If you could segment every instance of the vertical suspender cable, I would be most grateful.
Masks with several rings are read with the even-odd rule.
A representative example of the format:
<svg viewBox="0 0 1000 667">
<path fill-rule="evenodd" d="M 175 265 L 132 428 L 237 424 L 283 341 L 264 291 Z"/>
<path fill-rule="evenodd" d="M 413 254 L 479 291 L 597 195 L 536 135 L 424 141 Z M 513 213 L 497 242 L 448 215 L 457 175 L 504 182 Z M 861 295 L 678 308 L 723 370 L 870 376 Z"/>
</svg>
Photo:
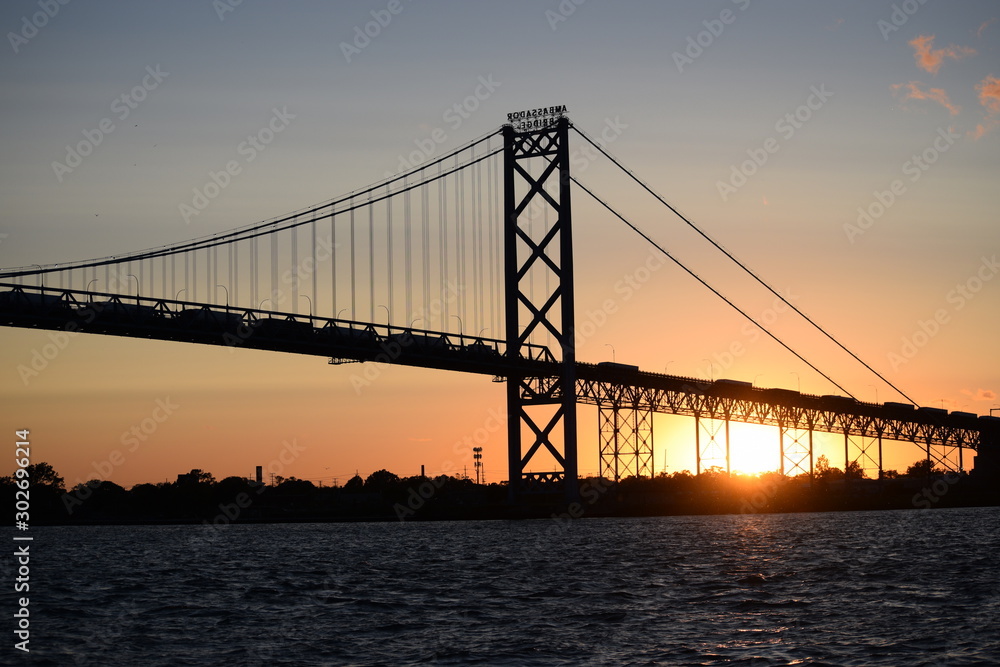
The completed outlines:
<svg viewBox="0 0 1000 667">
<path fill-rule="evenodd" d="M 317 214 L 314 210 L 310 225 L 311 239 L 310 247 L 311 249 L 311 264 L 310 268 L 311 274 L 311 292 L 310 303 L 316 305 L 312 305 L 311 310 L 318 310 L 318 297 L 317 293 L 318 287 L 318 272 L 316 246 L 316 230 Z M 331 214 L 331 227 L 333 218 Z"/>
<path fill-rule="evenodd" d="M 413 283 L 412 264 L 412 252 L 411 213 L 410 209 L 411 201 L 410 192 L 407 186 L 407 179 L 404 178 L 403 184 L 406 191 L 404 194 L 404 268 L 405 302 L 404 317 L 406 324 L 410 322 L 413 316 L 412 299 L 412 287 Z"/>
<path fill-rule="evenodd" d="M 271 283 L 271 290 L 268 299 L 272 299 L 270 306 L 272 311 L 277 310 L 277 304 L 272 300 L 277 298 L 278 255 L 277 240 L 277 234 L 273 231 L 269 234 L 270 240 L 271 259 L 270 263 Z"/>
<path fill-rule="evenodd" d="M 429 226 L 430 222 L 429 215 L 429 185 L 425 182 L 421 189 L 422 244 L 422 261 L 421 265 L 422 271 L 423 303 L 422 307 L 424 312 L 429 315 L 430 311 L 430 233 Z M 430 325 L 426 321 L 425 326 Z M 423 179 L 422 171 L 421 175 Z"/>
<path fill-rule="evenodd" d="M 392 208 L 393 204 L 388 183 L 386 186 L 386 201 L 387 211 L 386 228 L 387 240 L 386 249 L 387 255 L 388 305 L 387 324 L 391 322 L 391 316 L 393 308 L 393 249 L 392 236 L 393 232 L 392 221 Z"/>
<path fill-rule="evenodd" d="M 445 289 L 450 289 L 450 278 L 449 271 L 447 215 L 448 204 L 447 189 L 447 177 L 439 179 L 439 214 L 440 262 L 442 275 L 440 297 L 443 301 L 443 312 L 444 320 L 441 325 L 442 331 L 446 331 L 450 322 L 449 299 Z M 442 174 L 442 164 L 438 162 L 438 176 Z"/>
<path fill-rule="evenodd" d="M 299 276 L 297 226 L 291 227 L 291 250 L 290 254 L 292 287 L 292 303 L 290 312 L 298 312 L 299 300 Z"/>
<path fill-rule="evenodd" d="M 239 247 L 238 242 L 234 242 L 229 245 L 230 255 L 230 281 L 233 291 L 233 304 L 238 307 L 239 301 L 239 280 L 238 267 Z"/>
<path fill-rule="evenodd" d="M 460 333 L 464 333 L 463 329 L 466 318 L 466 293 L 465 252 L 464 225 L 464 175 L 462 171 L 456 171 L 456 177 L 457 181 L 455 197 L 456 213 L 455 221 L 456 225 L 456 242 L 458 246 L 457 266 L 458 274 L 458 283 L 460 287 L 460 297 L 458 307 L 460 322 Z M 456 168 L 460 157 L 456 154 L 455 158 Z"/>
<path fill-rule="evenodd" d="M 330 257 L 331 273 L 332 309 L 331 316 L 336 317 L 338 311 L 337 306 L 337 285 L 336 252 L 337 245 L 336 236 L 336 225 L 335 212 L 331 210 L 330 217 L 330 246 L 329 251 Z M 314 299 L 318 301 L 317 286 L 317 278 L 318 270 L 316 254 L 315 214 L 314 214 L 313 247 L 313 261 L 314 281 L 313 285 Z"/>
<path fill-rule="evenodd" d="M 356 237 L 355 226 L 355 213 L 353 203 L 353 195 L 349 203 L 350 211 L 350 271 L 351 293 L 351 320 L 356 321 L 356 265 L 355 242 Z"/>
<path fill-rule="evenodd" d="M 375 273 L 374 264 L 374 216 L 373 207 L 371 203 L 371 195 L 369 192 L 369 201 L 367 205 L 369 216 L 369 300 L 370 298 L 369 308 L 370 312 L 368 321 L 374 323 L 375 297 L 375 286 L 374 277 Z"/>
</svg>

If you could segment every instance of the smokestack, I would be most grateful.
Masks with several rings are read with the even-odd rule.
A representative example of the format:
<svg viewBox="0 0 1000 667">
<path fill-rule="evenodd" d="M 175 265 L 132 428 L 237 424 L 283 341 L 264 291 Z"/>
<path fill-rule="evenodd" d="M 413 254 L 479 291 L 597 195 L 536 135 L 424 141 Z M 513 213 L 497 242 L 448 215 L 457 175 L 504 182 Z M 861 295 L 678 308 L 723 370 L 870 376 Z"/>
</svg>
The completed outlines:
<svg viewBox="0 0 1000 667">
<path fill-rule="evenodd" d="M 259 485 L 263 483 L 263 466 L 258 465 L 256 468 L 256 481 Z"/>
<path fill-rule="evenodd" d="M 425 477 L 425 467 L 422 463 L 421 468 L 421 476 L 422 478 Z"/>
</svg>

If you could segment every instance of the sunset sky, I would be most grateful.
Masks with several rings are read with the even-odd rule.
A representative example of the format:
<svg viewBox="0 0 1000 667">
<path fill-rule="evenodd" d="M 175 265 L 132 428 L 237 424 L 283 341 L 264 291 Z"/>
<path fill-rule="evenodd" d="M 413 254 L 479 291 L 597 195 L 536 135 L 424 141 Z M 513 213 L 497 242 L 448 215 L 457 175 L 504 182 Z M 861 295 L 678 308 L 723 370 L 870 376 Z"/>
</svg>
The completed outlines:
<svg viewBox="0 0 1000 667">
<path fill-rule="evenodd" d="M 445 130 L 440 155 L 500 126 L 510 111 L 564 103 L 574 124 L 594 137 L 611 124 L 622 129 L 608 149 L 668 200 L 920 404 L 985 414 L 1000 404 L 1000 278 L 997 191 L 1000 172 L 1000 8 L 995 2 L 766 2 L 759 0 L 648 2 L 283 2 L 71 2 L 45 14 L 45 2 L 16 0 L 0 6 L 6 42 L 0 64 L 3 128 L 0 138 L 0 267 L 83 260 L 168 244 L 270 218 L 378 182 L 436 128 Z M 90 335 L 75 336 L 27 380 L 21 371 L 52 340 L 50 332 L 0 328 L 0 418 L 12 442 L 15 429 L 30 428 L 33 459 L 50 462 L 70 485 L 99 476 L 123 485 L 168 480 L 197 467 L 221 477 L 252 474 L 256 465 L 327 484 L 384 467 L 401 475 L 472 470 L 471 443 L 483 446 L 487 481 L 507 479 L 504 387 L 483 376 L 393 367 L 356 392 L 357 365 L 329 366 L 324 358 Z M 674 266 L 664 266 L 626 300 L 614 287 L 651 257 L 649 247 L 577 191 L 574 195 L 578 323 L 608 298 L 619 308 L 577 351 L 581 361 L 615 361 L 691 377 L 731 378 L 818 394 L 840 393 Z M 780 307 L 675 219 L 602 162 L 574 173 L 641 225 L 650 235 L 864 401 L 903 400 L 887 386 Z M 271 116 L 286 109 L 289 123 L 189 225 L 177 211 Z M 694 469 L 693 421 L 660 415 L 656 422 L 656 470 Z M 777 434 L 747 431 L 734 448 L 739 468 L 757 470 L 777 467 Z M 598 470 L 596 411 L 580 406 L 581 473 Z M 485 82 L 493 89 L 457 128 L 448 112 Z M 886 467 L 902 469 L 920 456 L 915 445 L 887 449 Z M 97 136 L 95 151 L 66 172 L 67 146 Z M 823 436 L 819 450 L 842 466 L 843 439 Z M 119 99 L 137 86 L 145 88 L 133 108 Z"/>
</svg>

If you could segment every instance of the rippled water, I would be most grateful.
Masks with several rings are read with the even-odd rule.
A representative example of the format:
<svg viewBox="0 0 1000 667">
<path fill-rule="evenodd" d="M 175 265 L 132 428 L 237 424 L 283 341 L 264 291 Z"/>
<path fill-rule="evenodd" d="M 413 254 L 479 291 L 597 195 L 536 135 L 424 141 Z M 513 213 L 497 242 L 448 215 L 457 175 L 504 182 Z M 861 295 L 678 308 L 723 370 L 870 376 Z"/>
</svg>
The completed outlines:
<svg viewBox="0 0 1000 667">
<path fill-rule="evenodd" d="M 32 664 L 157 665 L 206 664 L 248 665 L 363 664 L 645 665 L 788 664 L 873 665 L 1000 664 L 1000 508 L 923 511 L 504 522 L 252 525 L 215 529 L 199 526 L 32 528 Z"/>
</svg>

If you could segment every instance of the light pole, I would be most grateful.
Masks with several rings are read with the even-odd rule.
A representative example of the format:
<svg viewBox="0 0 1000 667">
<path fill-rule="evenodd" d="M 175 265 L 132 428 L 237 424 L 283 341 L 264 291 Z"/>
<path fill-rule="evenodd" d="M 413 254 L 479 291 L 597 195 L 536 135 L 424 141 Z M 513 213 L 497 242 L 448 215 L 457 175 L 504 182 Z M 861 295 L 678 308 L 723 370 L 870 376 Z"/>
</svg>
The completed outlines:
<svg viewBox="0 0 1000 667">
<path fill-rule="evenodd" d="M 456 315 L 452 315 L 449 317 L 453 318 L 458 319 L 460 326 L 460 337 L 464 335 L 463 333 L 464 329 L 464 325 L 460 316 Z"/>
<path fill-rule="evenodd" d="M 667 374 L 669 365 L 672 363 L 674 363 L 674 360 L 669 360 L 664 367 L 664 373 Z"/>
<path fill-rule="evenodd" d="M 309 313 L 310 321 L 312 320 L 313 316 L 312 305 L 311 298 L 307 295 L 301 294 L 303 295 L 299 295 L 299 298 L 306 298 L 308 303 L 309 303 Z"/>
<path fill-rule="evenodd" d="M 387 327 L 390 326 L 390 321 L 391 315 L 388 307 L 384 305 L 380 304 L 379 303 L 379 308 L 384 308 L 387 314 L 387 321 L 386 323 Z"/>
<path fill-rule="evenodd" d="M 226 308 L 228 312 L 229 306 L 229 298 L 228 289 L 225 285 L 217 284 L 216 287 L 217 289 L 221 287 L 225 290 L 226 296 Z"/>
<path fill-rule="evenodd" d="M 349 309 L 347 308 L 343 308 L 338 311 L 336 317 L 334 318 L 340 320 L 340 313 L 344 312 L 345 311 Z"/>
<path fill-rule="evenodd" d="M 709 372 L 711 382 L 714 382 L 714 362 L 713 362 L 708 358 L 703 358 L 703 362 L 704 361 L 708 362 L 709 366 L 710 374 Z"/>
<path fill-rule="evenodd" d="M 128 277 L 135 278 L 137 286 L 136 303 L 138 307 L 139 304 L 139 296 L 140 286 L 138 278 L 134 275 L 130 273 L 125 275 Z"/>
<path fill-rule="evenodd" d="M 610 347 L 612 350 L 613 363 L 617 362 L 616 361 L 615 349 L 613 345 L 607 343 L 603 345 Z"/>
<path fill-rule="evenodd" d="M 875 397 L 875 403 L 877 404 L 879 403 L 878 394 L 878 390 L 877 385 L 873 385 L 869 384 L 871 385 L 866 385 L 874 389 Z"/>
<path fill-rule="evenodd" d="M 98 279 L 96 278 L 89 281 L 85 289 L 85 293 L 90 291 L 90 285 L 93 283 L 98 281 Z M 90 294 L 90 303 L 93 303 L 93 296 L 94 295 Z"/>
</svg>

